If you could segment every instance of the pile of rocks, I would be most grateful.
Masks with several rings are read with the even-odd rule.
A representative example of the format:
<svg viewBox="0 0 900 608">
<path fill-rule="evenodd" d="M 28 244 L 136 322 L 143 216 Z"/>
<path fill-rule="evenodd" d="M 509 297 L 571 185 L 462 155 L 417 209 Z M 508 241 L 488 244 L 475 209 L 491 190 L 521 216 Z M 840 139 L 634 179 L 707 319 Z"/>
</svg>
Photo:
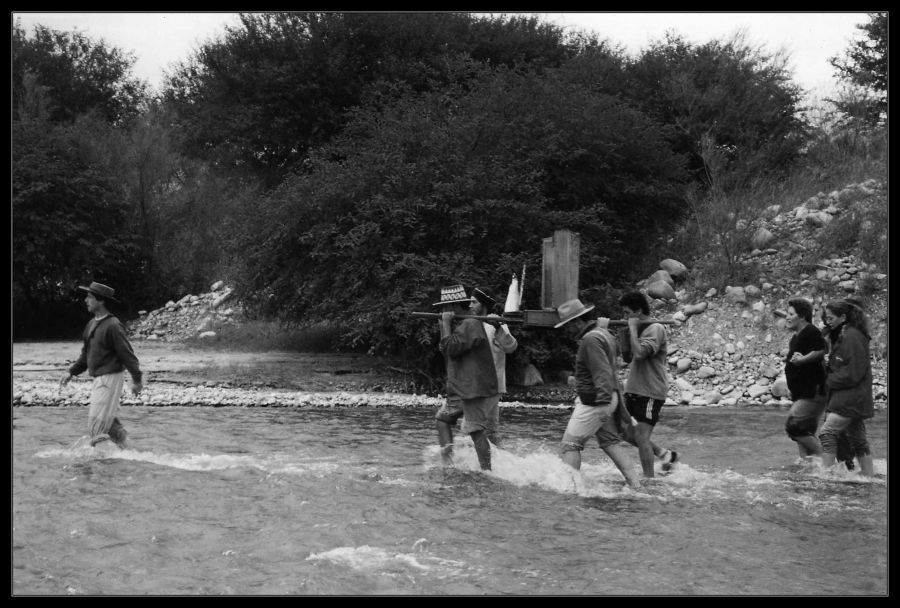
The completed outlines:
<svg viewBox="0 0 900 608">
<path fill-rule="evenodd" d="M 177 301 L 169 301 L 162 307 L 151 312 L 139 311 L 139 319 L 131 324 L 130 331 L 132 339 L 142 339 L 154 341 L 177 342 L 195 338 L 212 339 L 216 337 L 216 330 L 226 325 L 235 325 L 241 322 L 243 314 L 239 304 L 231 301 L 233 289 L 225 286 L 221 280 L 211 285 L 210 292 L 199 295 L 186 295 Z"/>
<path fill-rule="evenodd" d="M 873 179 L 826 195 L 822 193 L 783 213 L 778 205 L 770 207 L 764 217 L 757 220 L 752 240 L 754 249 L 745 256 L 744 263 L 757 265 L 761 271 L 758 283 L 726 287 L 723 294 L 709 288 L 701 302 L 693 302 L 683 286 L 688 273 L 683 264 L 674 260 L 664 260 L 657 271 L 636 286 L 650 297 L 655 316 L 668 312 L 676 322 L 670 328 L 669 360 L 671 377 L 668 405 L 765 405 L 787 407 L 791 402 L 783 372 L 791 332 L 785 328 L 785 301 L 792 296 L 805 296 L 815 304 L 817 313 L 828 300 L 856 293 L 864 282 L 875 302 L 881 302 L 887 287 L 887 276 L 873 264 L 865 264 L 852 255 L 833 255 L 823 259 L 809 272 L 797 272 L 798 250 L 812 249 L 824 228 L 837 216 L 873 197 L 883 195 L 884 185 Z M 871 350 L 876 406 L 884 407 L 887 399 L 887 336 L 886 309 L 879 305 L 868 311 L 872 334 Z"/>
<path fill-rule="evenodd" d="M 160 407 L 164 406 L 259 407 L 308 407 L 312 408 L 343 407 L 393 407 L 416 408 L 425 406 L 438 407 L 446 399 L 413 394 L 357 392 L 310 392 L 198 385 L 188 386 L 155 382 L 147 385 L 138 397 L 126 392 L 121 400 L 124 406 L 145 406 Z M 39 381 L 18 383 L 13 395 L 13 406 L 37 406 L 82 407 L 90 401 L 91 384 L 90 380 L 74 380 L 61 389 L 56 381 Z"/>
</svg>

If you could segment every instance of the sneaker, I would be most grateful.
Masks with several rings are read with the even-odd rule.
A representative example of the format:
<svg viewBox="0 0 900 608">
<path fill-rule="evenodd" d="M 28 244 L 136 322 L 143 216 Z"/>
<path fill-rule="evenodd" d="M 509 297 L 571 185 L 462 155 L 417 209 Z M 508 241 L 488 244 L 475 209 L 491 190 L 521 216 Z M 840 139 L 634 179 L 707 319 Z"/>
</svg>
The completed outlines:
<svg viewBox="0 0 900 608">
<path fill-rule="evenodd" d="M 678 459 L 678 453 L 673 450 L 668 450 L 665 454 L 662 459 L 662 470 L 667 472 L 672 470 L 674 465 Z"/>
</svg>

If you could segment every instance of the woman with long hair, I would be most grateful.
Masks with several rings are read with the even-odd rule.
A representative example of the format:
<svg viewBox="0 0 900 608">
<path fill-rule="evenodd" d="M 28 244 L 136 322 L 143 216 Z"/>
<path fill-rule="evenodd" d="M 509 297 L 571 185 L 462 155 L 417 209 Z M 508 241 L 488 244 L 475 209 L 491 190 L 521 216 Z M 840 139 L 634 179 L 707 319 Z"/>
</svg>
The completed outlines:
<svg viewBox="0 0 900 608">
<path fill-rule="evenodd" d="M 874 476 L 873 462 L 866 434 L 865 420 L 874 416 L 874 406 L 872 392 L 872 372 L 869 352 L 870 332 L 867 319 L 858 301 L 849 299 L 830 301 L 825 307 L 824 317 L 827 325 L 830 348 L 828 359 L 826 383 L 827 399 L 827 415 L 818 435 L 822 448 L 822 465 L 828 467 L 835 465 L 839 435 L 845 434 L 853 453 L 856 457 L 863 475 Z"/>
</svg>

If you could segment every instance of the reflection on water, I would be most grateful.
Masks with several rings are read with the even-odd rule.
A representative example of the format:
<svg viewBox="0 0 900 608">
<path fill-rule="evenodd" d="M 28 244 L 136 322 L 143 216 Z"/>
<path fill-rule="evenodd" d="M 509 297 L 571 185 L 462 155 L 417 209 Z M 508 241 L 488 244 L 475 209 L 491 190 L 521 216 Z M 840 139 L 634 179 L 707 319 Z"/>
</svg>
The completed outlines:
<svg viewBox="0 0 900 608">
<path fill-rule="evenodd" d="M 86 408 L 14 408 L 13 413 L 13 594 L 340 594 L 344 595 L 427 594 L 715 594 L 860 595 L 887 594 L 886 414 L 881 411 L 869 425 L 877 475 L 872 481 L 846 470 L 822 471 L 816 463 L 802 460 L 783 432 L 783 412 L 751 409 L 667 408 L 653 438 L 660 444 L 677 448 L 684 459 L 671 475 L 658 478 L 638 492 L 627 488 L 612 463 L 591 443 L 585 452 L 583 471 L 577 475 L 560 461 L 557 450 L 568 410 L 502 410 L 502 448 L 495 451 L 491 473 L 481 473 L 469 439 L 457 433 L 454 468 L 441 467 L 431 411 L 403 409 L 126 408 L 122 414 L 133 445 L 123 451 L 108 442 L 91 449 L 79 434 L 86 426 Z"/>
</svg>

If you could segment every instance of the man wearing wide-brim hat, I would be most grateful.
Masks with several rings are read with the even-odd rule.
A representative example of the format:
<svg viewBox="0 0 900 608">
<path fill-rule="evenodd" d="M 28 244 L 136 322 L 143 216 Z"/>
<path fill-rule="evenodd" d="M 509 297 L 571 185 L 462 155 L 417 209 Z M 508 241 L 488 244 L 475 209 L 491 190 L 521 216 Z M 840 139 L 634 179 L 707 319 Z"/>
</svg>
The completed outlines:
<svg viewBox="0 0 900 608">
<path fill-rule="evenodd" d="M 585 306 L 578 298 L 562 303 L 557 310 L 560 319 L 555 328 L 564 328 L 567 336 L 578 342 L 575 366 L 575 389 L 578 396 L 562 440 L 562 459 L 576 470 L 580 470 L 582 460 L 581 453 L 590 437 L 595 437 L 600 448 L 607 454 L 624 476 L 629 486 L 639 489 L 640 481 L 635 465 L 623 440 L 621 430 L 628 421 L 624 416 L 625 410 L 622 400 L 622 389 L 616 372 L 618 352 L 616 337 L 607 329 L 608 319 L 597 321 L 591 313 L 595 306 Z"/>
<path fill-rule="evenodd" d="M 109 439 L 124 448 L 126 444 L 127 433 L 118 418 L 120 401 L 124 386 L 124 371 L 128 371 L 132 378 L 132 393 L 137 396 L 143 388 L 140 366 L 120 320 L 109 312 L 108 302 L 118 303 L 114 289 L 102 283 L 93 282 L 88 286 L 78 286 L 79 290 L 86 292 L 84 301 L 93 318 L 88 322 L 83 334 L 83 344 L 80 355 L 59 383 L 64 386 L 74 377 L 86 370 L 93 379 L 89 408 L 88 423 L 91 446 Z"/>
<path fill-rule="evenodd" d="M 438 435 L 445 464 L 451 463 L 453 443 L 452 427 L 463 416 L 463 431 L 471 435 L 481 470 L 491 470 L 491 451 L 487 433 L 491 427 L 490 409 L 492 402 L 495 408 L 499 398 L 497 377 L 492 352 L 481 321 L 470 318 L 464 319 L 453 328 L 450 323 L 455 315 L 464 313 L 475 300 L 467 296 L 462 284 L 442 288 L 440 301 L 434 304 L 443 308 L 439 322 L 441 333 L 439 348 L 446 360 L 447 380 L 447 402 L 436 413 Z"/>
</svg>

